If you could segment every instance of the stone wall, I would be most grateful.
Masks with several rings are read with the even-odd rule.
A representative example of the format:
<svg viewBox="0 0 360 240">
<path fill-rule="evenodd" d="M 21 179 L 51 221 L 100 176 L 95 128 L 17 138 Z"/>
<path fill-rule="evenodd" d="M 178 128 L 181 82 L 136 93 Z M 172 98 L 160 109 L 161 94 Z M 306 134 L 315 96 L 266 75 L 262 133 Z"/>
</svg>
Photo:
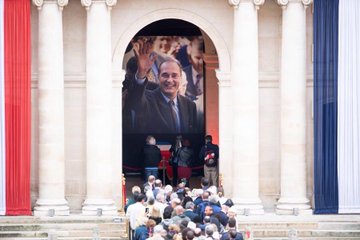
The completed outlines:
<svg viewBox="0 0 360 240">
<path fill-rule="evenodd" d="M 224 0 L 193 0 L 170 1 L 153 0 L 150 5 L 148 0 L 120 0 L 112 10 L 113 90 L 113 146 L 114 166 L 119 170 L 119 174 L 114 177 L 114 199 L 120 200 L 119 182 L 121 178 L 121 105 L 121 80 L 123 79 L 122 62 L 124 51 L 128 42 L 138 30 L 150 23 L 157 20 L 174 17 L 191 22 L 200 27 L 208 35 L 212 42 L 207 41 L 208 54 L 218 53 L 219 67 L 222 71 L 229 72 L 232 46 L 233 10 Z M 80 210 L 86 195 L 86 81 L 86 9 L 80 5 L 80 1 L 70 1 L 63 11 L 64 54 L 65 98 L 65 158 L 66 198 L 69 202 L 70 210 Z M 282 9 L 273 1 L 266 1 L 259 11 L 259 47 L 260 127 L 260 196 L 266 209 L 273 209 L 276 202 L 280 195 L 280 92 L 279 88 L 281 45 L 281 31 Z M 38 197 L 38 132 L 37 89 L 38 13 L 36 7 L 32 6 L 31 12 L 32 24 L 32 162 L 31 189 L 33 205 Z M 312 102 L 312 15 L 310 7 L 307 11 L 307 103 L 307 193 L 311 200 L 313 192 L 313 131 Z M 217 91 L 215 69 L 207 69 L 210 91 Z M 210 133 L 217 130 L 218 119 L 210 112 L 213 125 L 208 123 Z M 208 108 L 218 109 L 218 102 L 207 99 Z"/>
</svg>

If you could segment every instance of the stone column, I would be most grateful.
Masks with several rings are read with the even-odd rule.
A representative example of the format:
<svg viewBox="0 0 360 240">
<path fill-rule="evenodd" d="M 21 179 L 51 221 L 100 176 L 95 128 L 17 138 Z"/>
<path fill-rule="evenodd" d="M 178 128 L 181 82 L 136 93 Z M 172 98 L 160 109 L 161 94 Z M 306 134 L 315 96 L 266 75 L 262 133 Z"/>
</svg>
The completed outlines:
<svg viewBox="0 0 360 240">
<path fill-rule="evenodd" d="M 39 128 L 39 198 L 34 209 L 34 216 L 55 215 L 69 215 L 69 209 L 68 204 L 64 197 L 65 193 L 65 183 L 64 144 L 64 81 L 63 58 L 63 40 L 62 11 L 63 7 L 67 5 L 67 0 L 50 1 L 46 0 L 32 0 L 39 10 L 39 25 L 38 48 L 38 63 L 39 67 L 38 72 L 38 94 Z"/>
<path fill-rule="evenodd" d="M 229 117 L 233 117 L 233 162 L 232 166 L 233 176 L 232 180 L 233 184 L 233 200 L 237 207 L 240 214 L 264 214 L 263 206 L 259 197 L 259 111 L 258 54 L 258 19 L 257 12 L 260 5 L 264 3 L 264 0 L 229 0 L 229 2 L 234 8 L 234 19 L 232 63 L 232 73 L 231 77 L 232 83 L 232 100 L 233 109 Z"/>
<path fill-rule="evenodd" d="M 281 92 L 281 195 L 276 208 L 277 214 L 287 214 L 311 212 L 309 202 L 306 196 L 306 6 L 311 3 L 311 0 L 277 0 L 283 9 L 282 28 L 282 46 L 281 69 L 281 80 L 280 84 Z"/>
<path fill-rule="evenodd" d="M 219 159 L 219 179 L 222 183 L 226 196 L 232 196 L 233 187 L 232 170 L 232 163 L 233 159 L 232 152 L 233 148 L 232 147 L 232 122 L 232 110 L 233 108 L 231 96 L 232 96 L 231 83 L 231 72 L 224 72 L 220 70 L 216 70 L 216 76 L 218 80 L 219 90 L 219 113 L 218 111 L 219 119 Z"/>
<path fill-rule="evenodd" d="M 87 197 L 83 205 L 82 211 L 84 215 L 96 215 L 100 208 L 103 215 L 113 215 L 118 213 L 112 195 L 113 173 L 112 140 L 112 83 L 111 60 L 111 7 L 116 4 L 116 0 L 81 0 L 82 5 L 86 7 L 87 11 L 86 74 L 86 81 L 87 105 L 86 109 L 87 117 L 86 135 L 87 147 L 86 153 L 87 163 Z"/>
</svg>

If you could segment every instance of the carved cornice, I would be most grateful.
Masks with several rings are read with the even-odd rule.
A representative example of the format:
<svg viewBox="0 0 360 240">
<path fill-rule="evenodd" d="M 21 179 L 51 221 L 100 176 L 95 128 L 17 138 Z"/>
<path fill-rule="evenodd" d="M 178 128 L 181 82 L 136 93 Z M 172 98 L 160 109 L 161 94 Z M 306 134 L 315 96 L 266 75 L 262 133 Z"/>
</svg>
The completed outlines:
<svg viewBox="0 0 360 240">
<path fill-rule="evenodd" d="M 233 6 L 234 8 L 238 8 L 239 4 L 243 2 L 252 2 L 256 8 L 257 9 L 259 9 L 261 5 L 263 5 L 265 1 L 266 0 L 228 0 L 229 5 Z"/>
<path fill-rule="evenodd" d="M 116 5 L 117 1 L 118 0 L 81 0 L 81 4 L 87 9 L 85 10 L 89 10 L 92 4 L 97 3 L 105 3 L 110 11 L 112 7 Z"/>
<path fill-rule="evenodd" d="M 286 8 L 287 5 L 292 2 L 299 2 L 297 3 L 301 2 L 304 6 L 305 7 L 310 6 L 308 5 L 312 4 L 313 0 L 277 0 L 277 2 L 282 8 Z"/>
<path fill-rule="evenodd" d="M 68 0 L 32 0 L 33 3 L 36 7 L 37 5 L 38 10 L 41 10 L 42 6 L 47 3 L 57 4 L 60 10 L 64 10 L 62 9 L 68 4 Z"/>
</svg>

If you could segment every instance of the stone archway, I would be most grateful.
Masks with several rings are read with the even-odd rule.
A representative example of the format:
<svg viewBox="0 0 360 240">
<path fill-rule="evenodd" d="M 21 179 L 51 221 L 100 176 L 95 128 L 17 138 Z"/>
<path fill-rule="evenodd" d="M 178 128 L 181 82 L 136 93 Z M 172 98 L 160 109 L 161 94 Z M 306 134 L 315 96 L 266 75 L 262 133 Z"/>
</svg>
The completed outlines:
<svg viewBox="0 0 360 240">
<path fill-rule="evenodd" d="M 140 18 L 128 27 L 126 31 L 122 34 L 116 44 L 115 49 L 113 53 L 113 61 L 115 61 L 115 58 L 121 58 L 116 60 L 122 66 L 122 57 L 128 44 L 136 33 L 143 28 L 149 24 L 156 21 L 166 19 L 177 19 L 187 21 L 197 26 L 205 32 L 209 36 L 213 43 L 216 49 L 219 60 L 219 71 L 224 72 L 230 72 L 230 52 L 227 45 L 226 45 L 225 41 L 212 25 L 212 24 L 205 19 L 200 16 L 193 13 L 189 11 L 177 9 L 163 9 L 156 11 L 152 12 Z"/>
<path fill-rule="evenodd" d="M 167 19 L 175 19 L 187 21 L 199 27 L 211 40 L 216 50 L 219 66 L 216 72 L 219 88 L 219 111 L 218 115 L 219 123 L 219 135 L 220 155 L 224 157 L 225 161 L 220 164 L 220 173 L 228 172 L 223 180 L 225 191 L 229 194 L 231 194 L 231 188 L 229 184 L 231 177 L 230 171 L 231 165 L 230 165 L 232 153 L 231 144 L 231 127 L 229 123 L 230 120 L 224 118 L 225 114 L 223 113 L 228 111 L 231 104 L 225 101 L 225 96 L 230 96 L 230 71 L 231 63 L 230 54 L 230 50 L 223 37 L 208 20 L 190 11 L 170 8 L 172 9 L 163 9 L 151 12 L 138 19 L 134 22 L 120 35 L 119 39 L 116 43 L 113 53 L 112 60 L 118 66 L 123 66 L 123 56 L 128 45 L 131 40 L 136 34 L 140 30 L 150 24 L 157 21 Z M 124 79 L 125 70 L 122 70 L 120 74 L 121 79 Z M 120 148 L 120 156 L 122 156 L 122 147 Z M 120 141 L 120 147 L 122 144 L 122 137 Z M 121 158 L 121 170 L 122 168 L 122 157 Z M 122 115 L 120 119 L 122 125 Z"/>
</svg>

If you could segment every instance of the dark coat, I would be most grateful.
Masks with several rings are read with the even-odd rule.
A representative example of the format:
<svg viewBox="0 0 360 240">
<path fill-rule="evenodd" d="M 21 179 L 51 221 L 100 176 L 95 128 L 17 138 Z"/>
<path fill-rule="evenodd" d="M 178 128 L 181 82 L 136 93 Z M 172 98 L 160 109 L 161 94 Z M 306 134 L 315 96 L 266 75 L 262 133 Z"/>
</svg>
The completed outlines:
<svg viewBox="0 0 360 240">
<path fill-rule="evenodd" d="M 147 227 L 144 225 L 142 225 L 138 227 L 135 230 L 134 236 L 134 240 L 145 240 L 150 237 L 149 236 L 149 235 Z"/>
<path fill-rule="evenodd" d="M 160 87 L 152 91 L 145 89 L 148 81 L 147 79 L 144 84 L 140 85 L 138 84 L 134 84 L 135 87 L 128 93 L 135 102 L 133 105 L 137 116 L 143 120 L 143 125 L 138 127 L 144 128 L 141 131 L 148 133 L 176 133 L 174 129 L 173 124 L 171 109 L 161 93 Z M 178 95 L 177 98 L 180 116 L 181 133 L 196 133 L 197 119 L 196 104 L 185 97 Z"/>
<path fill-rule="evenodd" d="M 184 215 L 190 218 L 192 222 L 199 222 L 200 220 L 200 216 L 192 211 L 190 211 L 186 210 L 185 212 L 184 210 Z"/>
<path fill-rule="evenodd" d="M 219 155 L 219 149 L 218 145 L 210 143 L 208 143 L 202 147 L 199 154 L 199 158 L 203 161 L 204 161 L 206 151 L 211 150 L 215 153 L 215 157 L 216 161 L 218 161 Z"/>
<path fill-rule="evenodd" d="M 143 149 L 144 159 L 144 167 L 158 167 L 158 165 L 162 158 L 160 149 L 155 145 L 152 145 L 146 144 Z"/>
</svg>

